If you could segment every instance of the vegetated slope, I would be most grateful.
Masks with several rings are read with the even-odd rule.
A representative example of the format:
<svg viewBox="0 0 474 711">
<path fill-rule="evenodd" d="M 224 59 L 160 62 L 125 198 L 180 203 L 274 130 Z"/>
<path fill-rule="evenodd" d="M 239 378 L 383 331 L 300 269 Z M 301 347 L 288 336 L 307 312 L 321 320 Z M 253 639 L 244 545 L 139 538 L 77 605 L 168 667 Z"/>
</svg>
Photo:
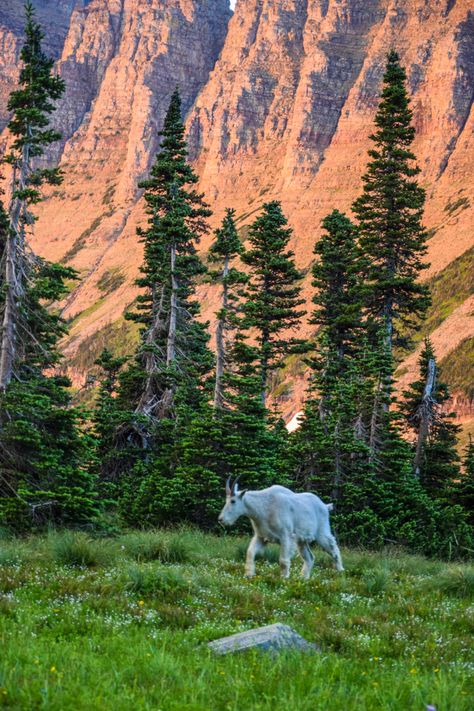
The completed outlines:
<svg viewBox="0 0 474 711">
<path fill-rule="evenodd" d="M 328 556 L 318 551 L 313 578 L 304 582 L 299 576 L 299 560 L 289 580 L 280 579 L 276 547 L 271 547 L 264 561 L 257 561 L 257 577 L 250 581 L 243 578 L 243 554 L 249 538 L 217 537 L 191 530 L 132 532 L 112 539 L 90 540 L 85 534 L 66 532 L 2 543 L 0 574 L 0 638 L 2 642 L 0 699 L 7 708 L 36 708 L 44 706 L 64 711 L 96 709 L 155 709 L 208 711 L 211 697 L 215 711 L 268 710 L 281 707 L 293 711 L 312 711 L 316 707 L 331 711 L 350 709 L 425 709 L 429 704 L 445 711 L 467 711 L 472 708 L 473 684 L 472 610 L 474 599 L 474 572 L 472 566 L 448 564 L 388 549 L 382 553 L 343 550 L 346 573 L 337 574 Z M 317 654 L 285 653 L 276 656 L 253 652 L 222 657 L 212 655 L 205 645 L 210 640 L 273 622 L 287 623 L 322 650 Z"/>
<path fill-rule="evenodd" d="M 443 359 L 474 331 L 469 279 L 451 279 L 453 259 L 472 267 L 474 180 L 471 167 L 474 155 L 474 8 L 469 0 L 239 0 L 230 22 L 227 0 L 152 0 L 93 0 L 73 12 L 58 67 L 69 86 L 55 119 L 65 135 L 61 159 L 66 175 L 65 185 L 51 195 L 42 208 L 36 234 L 36 248 L 47 257 L 66 261 L 80 269 L 83 281 L 66 302 L 65 316 L 77 318 L 65 351 L 75 361 L 77 382 L 82 382 L 80 344 L 119 319 L 124 307 L 136 297 L 133 281 L 142 255 L 134 227 L 144 219 L 136 183 L 146 172 L 155 151 L 164 109 L 175 84 L 181 85 L 187 117 L 190 152 L 201 177 L 201 186 L 214 209 L 216 223 L 226 206 L 236 207 L 241 227 L 249 223 L 265 200 L 280 198 L 295 230 L 293 244 L 300 266 L 308 268 L 322 218 L 334 207 L 347 211 L 360 189 L 387 50 L 397 48 L 407 69 L 417 131 L 416 149 L 427 194 L 426 223 L 431 232 L 428 278 L 452 287 L 449 307 L 441 304 L 429 319 L 437 355 Z M 288 418 L 298 410 L 305 382 L 300 378 L 285 389 L 284 413 Z M 211 286 L 200 289 L 204 317 L 212 320 L 217 301 Z M 412 376 L 417 357 L 412 357 L 402 366 L 407 380 Z M 305 294 L 309 298 L 311 290 L 307 276 Z"/>
</svg>

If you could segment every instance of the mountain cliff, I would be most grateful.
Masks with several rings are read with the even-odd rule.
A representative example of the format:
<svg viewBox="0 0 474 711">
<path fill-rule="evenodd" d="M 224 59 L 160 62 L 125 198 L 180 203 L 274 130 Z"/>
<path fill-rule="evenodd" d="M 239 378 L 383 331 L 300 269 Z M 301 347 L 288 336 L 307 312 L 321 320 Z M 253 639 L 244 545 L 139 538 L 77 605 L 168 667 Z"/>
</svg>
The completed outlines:
<svg viewBox="0 0 474 711">
<path fill-rule="evenodd" d="M 463 367 L 463 354 L 474 335 L 474 285 L 472 281 L 474 185 L 472 166 L 474 155 L 474 8 L 471 0 L 238 0 L 232 17 L 226 0 L 92 0 L 85 2 L 37 0 L 38 13 L 48 32 L 48 47 L 58 59 L 58 69 L 68 86 L 54 119 L 64 135 L 57 152 L 66 175 L 65 186 L 50 194 L 40 210 L 34 247 L 48 258 L 65 261 L 80 270 L 82 281 L 66 301 L 65 314 L 74 321 L 65 351 L 82 374 L 100 344 L 114 336 L 124 307 L 136 297 L 133 282 L 141 258 L 134 227 L 144 219 L 136 183 L 147 171 L 158 144 L 157 134 L 171 93 L 177 84 L 181 87 L 187 119 L 190 154 L 217 222 L 227 206 L 236 208 L 243 228 L 267 199 L 280 198 L 294 228 L 293 246 L 300 266 L 308 270 L 322 217 L 335 207 L 347 211 L 360 189 L 387 50 L 397 48 L 407 69 L 417 135 L 415 147 L 427 193 L 426 223 L 430 231 L 428 276 L 435 296 L 429 326 L 438 355 L 447 365 Z M 3 100 L 14 84 L 21 24 L 16 0 L 0 11 L 0 62 L 5 69 L 0 86 L 0 122 L 7 119 Z M 286 391 L 285 413 L 289 416 L 297 409 L 304 382 L 297 379 Z M 208 286 L 201 291 L 204 316 L 212 320 L 216 294 Z M 469 389 L 461 383 L 457 397 L 468 420 L 473 413 Z M 415 353 L 404 363 L 400 373 L 402 381 L 410 378 L 416 363 Z M 308 275 L 305 285 L 306 296 L 311 294 Z"/>
</svg>

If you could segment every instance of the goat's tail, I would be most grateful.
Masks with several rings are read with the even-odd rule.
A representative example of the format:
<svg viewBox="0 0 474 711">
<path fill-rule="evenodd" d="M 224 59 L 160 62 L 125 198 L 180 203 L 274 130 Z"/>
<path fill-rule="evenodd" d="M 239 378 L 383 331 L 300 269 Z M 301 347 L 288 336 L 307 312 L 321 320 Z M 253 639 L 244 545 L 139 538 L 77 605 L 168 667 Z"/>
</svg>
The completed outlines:
<svg viewBox="0 0 474 711">
<path fill-rule="evenodd" d="M 328 503 L 330 504 L 326 504 L 327 508 L 329 512 L 332 512 L 334 508 L 334 504 L 332 503 Z"/>
</svg>

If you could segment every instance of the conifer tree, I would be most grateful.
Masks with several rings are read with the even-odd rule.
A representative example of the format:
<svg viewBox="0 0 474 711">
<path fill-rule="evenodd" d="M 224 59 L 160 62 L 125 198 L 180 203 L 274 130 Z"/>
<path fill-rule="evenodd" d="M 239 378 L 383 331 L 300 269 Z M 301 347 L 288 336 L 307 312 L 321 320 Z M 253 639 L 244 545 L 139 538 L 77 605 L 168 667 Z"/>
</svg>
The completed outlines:
<svg viewBox="0 0 474 711">
<path fill-rule="evenodd" d="M 25 293 L 37 263 L 27 244 L 27 229 L 35 220 L 30 208 L 41 200 L 40 187 L 45 184 L 58 185 L 63 180 L 57 168 L 35 167 L 35 159 L 43 155 L 45 148 L 61 136 L 49 126 L 49 116 L 55 108 L 54 103 L 64 93 L 64 83 L 61 78 L 52 74 L 54 62 L 43 53 L 41 45 L 44 35 L 36 20 L 32 3 L 28 0 L 25 4 L 26 25 L 25 30 L 25 42 L 20 54 L 22 65 L 19 78 L 20 87 L 10 95 L 7 108 L 14 114 L 7 126 L 14 139 L 9 153 L 4 160 L 12 166 L 13 179 L 11 204 L 9 210 L 10 225 L 1 266 L 1 279 L 3 284 L 2 325 L 0 351 L 0 389 L 5 390 L 15 373 L 18 361 L 22 359 L 21 347 L 26 339 L 31 339 L 28 321 L 23 317 L 27 310 L 25 303 Z M 57 268 L 56 275 L 60 276 Z"/>
<path fill-rule="evenodd" d="M 188 161 L 179 93 L 176 89 L 172 97 L 161 134 L 161 145 L 149 178 L 141 183 L 149 217 L 147 229 L 138 232 L 144 245 L 144 260 L 137 283 L 143 290 L 137 301 L 137 309 L 126 316 L 142 325 L 139 347 L 133 361 L 119 376 L 117 406 L 125 421 L 116 429 L 116 466 L 122 471 L 120 506 L 128 521 L 136 525 L 149 525 L 192 518 L 196 501 L 193 495 L 211 482 L 212 470 L 204 463 L 191 468 L 189 452 L 199 449 L 204 422 L 212 422 L 209 376 L 214 359 L 208 345 L 207 325 L 198 320 L 199 304 L 194 297 L 197 279 L 205 274 L 206 270 L 197 252 L 200 239 L 208 230 L 206 219 L 211 213 L 194 186 L 198 179 Z"/>
<path fill-rule="evenodd" d="M 136 413 L 154 421 L 174 416 L 176 388 L 189 388 L 188 397 L 196 397 L 196 385 L 212 366 L 212 358 L 207 346 L 208 336 L 204 325 L 197 320 L 200 305 L 193 298 L 196 278 L 206 272 L 196 250 L 201 237 L 207 232 L 206 217 L 210 216 L 210 211 L 194 188 L 198 178 L 187 161 L 187 152 L 179 93 L 177 89 L 172 97 L 161 134 L 161 145 L 149 178 L 141 183 L 149 217 L 147 229 L 137 231 L 144 245 L 144 262 L 141 269 L 143 276 L 136 282 L 144 291 L 138 298 L 137 310 L 127 316 L 143 325 L 140 345 L 135 363 L 122 381 L 122 393 L 134 407 Z"/>
<path fill-rule="evenodd" d="M 300 297 L 301 288 L 298 283 L 302 276 L 295 266 L 293 252 L 286 249 L 292 232 L 287 226 L 287 221 L 277 200 L 263 205 L 263 212 L 250 227 L 249 234 L 250 247 L 244 255 L 243 260 L 251 269 L 251 278 L 248 288 L 248 296 L 245 308 L 246 326 L 255 330 L 257 335 L 259 368 L 260 372 L 262 403 L 266 403 L 269 376 L 272 371 L 279 367 L 286 356 L 302 350 L 304 341 L 295 337 L 290 337 L 285 333 L 298 327 L 305 311 L 298 308 L 305 302 Z"/>
<path fill-rule="evenodd" d="M 221 411 L 225 403 L 225 381 L 226 365 L 229 359 L 230 339 L 231 334 L 238 328 L 241 318 L 239 306 L 241 300 L 243 284 L 247 283 L 247 276 L 232 265 L 234 260 L 243 254 L 243 246 L 238 235 L 235 223 L 235 210 L 227 209 L 222 225 L 215 233 L 216 239 L 210 249 L 209 260 L 220 268 L 211 271 L 210 276 L 213 283 L 219 283 L 222 287 L 221 308 L 217 314 L 216 341 L 216 370 L 214 396 L 214 404 L 217 411 Z"/>
<path fill-rule="evenodd" d="M 431 497 L 445 500 L 454 480 L 460 477 L 459 458 L 457 451 L 457 438 L 460 428 L 453 421 L 455 414 L 443 412 L 450 397 L 448 386 L 440 380 L 435 354 L 430 339 L 426 338 L 419 359 L 420 376 L 404 393 L 402 409 L 408 425 L 415 434 L 413 471 Z"/>
<path fill-rule="evenodd" d="M 8 105 L 13 114 L 9 127 L 14 139 L 8 159 L 13 169 L 13 194 L 6 234 L 4 213 L 2 219 L 5 239 L 1 270 L 3 320 L 0 373 L 1 386 L 0 403 L 0 516 L 5 523 L 19 530 L 48 522 L 75 524 L 89 522 L 97 511 L 94 477 L 88 473 L 86 465 L 89 453 L 87 438 L 81 432 L 81 414 L 71 406 L 70 381 L 58 372 L 59 359 L 58 342 L 66 332 L 66 325 L 53 306 L 68 292 L 64 281 L 75 277 L 74 270 L 48 262 L 32 254 L 28 244 L 28 228 L 35 220 L 30 208 L 41 200 L 40 188 L 44 184 L 57 184 L 63 179 L 56 168 L 37 168 L 35 159 L 41 156 L 45 147 L 58 138 L 58 134 L 49 128 L 49 116 L 54 108 L 53 101 L 61 96 L 64 87 L 61 79 L 52 75 L 53 62 L 41 50 L 42 31 L 35 20 L 33 6 L 28 1 L 25 6 L 26 16 L 25 43 L 21 53 L 20 88 L 12 93 Z"/>
<path fill-rule="evenodd" d="M 359 463 L 367 465 L 361 454 L 366 450 L 360 426 L 360 402 L 365 385 L 361 364 L 363 337 L 360 281 L 361 257 L 356 239 L 356 228 L 346 216 L 336 210 L 323 220 L 324 232 L 314 251 L 318 258 L 313 267 L 313 285 L 317 288 L 312 302 L 316 305 L 310 322 L 320 326 L 315 342 L 316 354 L 308 360 L 312 373 L 310 396 L 305 404 L 301 426 L 293 439 L 297 444 L 298 478 L 303 477 L 306 486 L 311 485 L 336 500 L 341 500 L 347 477 L 352 477 L 354 484 Z M 302 475 L 306 467 L 308 474 Z"/>
<path fill-rule="evenodd" d="M 365 306 L 368 317 L 383 324 L 386 351 L 391 356 L 394 346 L 406 346 L 406 341 L 402 331 L 424 315 L 429 304 L 428 288 L 418 282 L 419 274 L 427 266 L 423 261 L 426 251 L 427 234 L 422 222 L 425 193 L 416 180 L 420 170 L 414 163 L 415 157 L 411 149 L 415 134 L 406 86 L 406 73 L 396 52 L 391 51 L 388 55 L 381 101 L 375 118 L 376 130 L 370 137 L 375 147 L 369 151 L 370 161 L 363 179 L 364 186 L 363 193 L 354 203 L 353 210 L 358 219 L 361 249 L 366 259 L 366 273 Z"/>
</svg>

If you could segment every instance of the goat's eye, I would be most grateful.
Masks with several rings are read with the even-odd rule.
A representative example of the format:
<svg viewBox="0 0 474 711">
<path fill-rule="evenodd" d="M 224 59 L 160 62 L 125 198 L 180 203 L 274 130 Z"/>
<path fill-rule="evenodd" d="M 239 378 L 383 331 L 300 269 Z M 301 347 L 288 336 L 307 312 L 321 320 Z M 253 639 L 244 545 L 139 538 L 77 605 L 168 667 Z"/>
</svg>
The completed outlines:
<svg viewBox="0 0 474 711">
<path fill-rule="evenodd" d="M 231 504 L 235 504 L 235 499 L 231 499 Z"/>
</svg>

